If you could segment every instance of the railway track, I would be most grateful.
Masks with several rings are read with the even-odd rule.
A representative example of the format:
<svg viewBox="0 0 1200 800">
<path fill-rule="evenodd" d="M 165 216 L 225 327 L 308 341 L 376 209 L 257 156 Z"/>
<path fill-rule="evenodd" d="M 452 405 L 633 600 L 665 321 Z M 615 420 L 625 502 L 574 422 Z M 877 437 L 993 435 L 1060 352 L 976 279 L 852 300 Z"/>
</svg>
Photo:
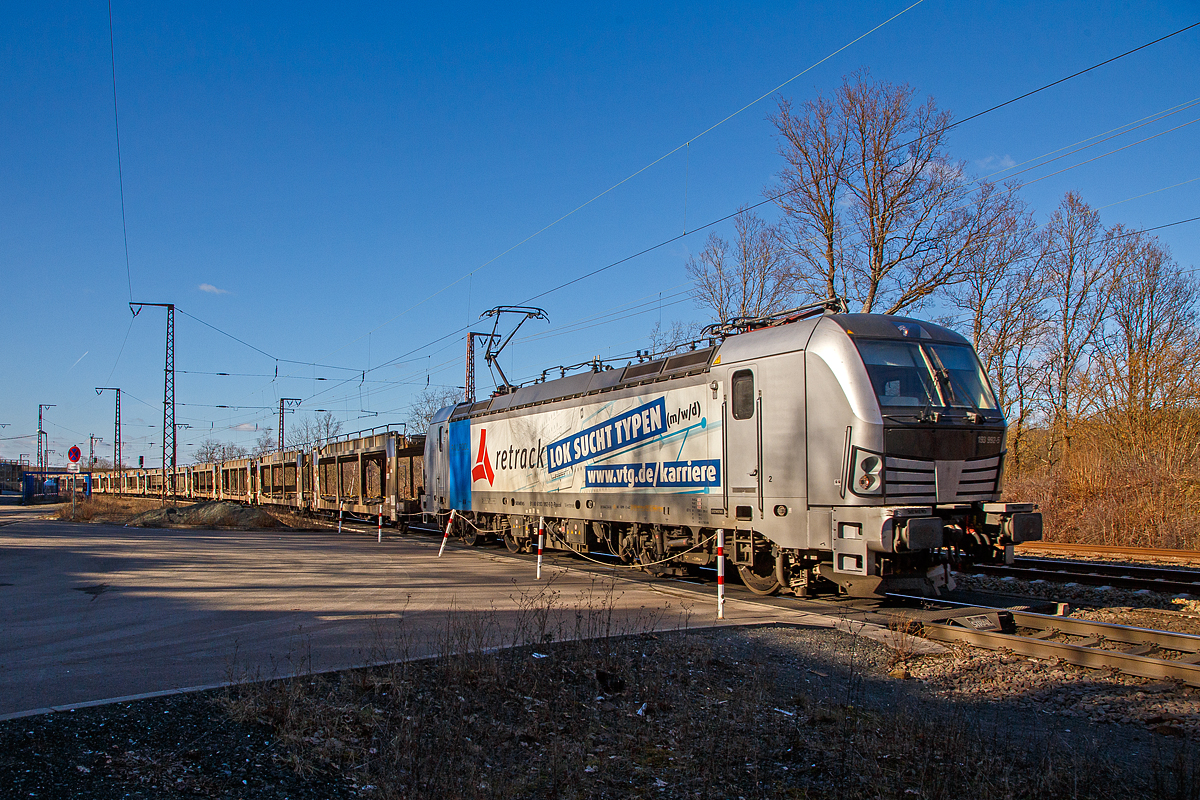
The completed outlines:
<svg viewBox="0 0 1200 800">
<path fill-rule="evenodd" d="M 965 567 L 964 571 L 998 577 L 1009 577 L 1027 580 L 1040 580 L 1059 583 L 1072 583 L 1132 590 L 1145 590 L 1173 594 L 1189 594 L 1200 596 L 1200 571 L 1164 567 L 1073 561 L 1049 558 L 1017 557 L 1011 565 L 997 565 L 977 564 Z"/>
<path fill-rule="evenodd" d="M 1128 558 L 1139 560 L 1164 560 L 1188 563 L 1200 563 L 1200 552 L 1189 550 L 1163 549 L 1043 542 L 1017 545 L 1017 553 L 1057 553 L 1084 556 L 1090 555 L 1099 557 Z"/>
<path fill-rule="evenodd" d="M 968 607 L 923 614 L 920 619 L 923 636 L 940 642 L 963 642 L 978 647 L 1071 664 L 1094 669 L 1102 669 L 1158 680 L 1175 680 L 1194 687 L 1200 687 L 1200 636 L 1162 631 L 1011 610 Z"/>
<path fill-rule="evenodd" d="M 1009 608 L 955 605 L 925 598 L 896 598 L 891 599 L 916 600 L 941 608 L 903 613 L 903 617 L 919 624 L 923 638 L 945 643 L 960 642 L 987 649 L 1152 679 L 1177 681 L 1200 688 L 1200 636 L 1096 622 Z M 832 605 L 842 617 L 894 626 L 898 610 L 883 603 L 873 604 L 836 598 L 761 597 L 731 585 L 729 594 L 741 601 L 829 613 Z M 652 583 L 663 582 L 704 595 L 711 589 L 705 577 L 686 579 L 657 578 L 630 570 L 626 576 Z M 556 551 L 551 558 L 575 569 L 609 572 L 609 567 L 580 560 Z M 509 553 L 501 548 L 496 552 L 514 558 L 531 558 L 526 555 Z"/>
</svg>

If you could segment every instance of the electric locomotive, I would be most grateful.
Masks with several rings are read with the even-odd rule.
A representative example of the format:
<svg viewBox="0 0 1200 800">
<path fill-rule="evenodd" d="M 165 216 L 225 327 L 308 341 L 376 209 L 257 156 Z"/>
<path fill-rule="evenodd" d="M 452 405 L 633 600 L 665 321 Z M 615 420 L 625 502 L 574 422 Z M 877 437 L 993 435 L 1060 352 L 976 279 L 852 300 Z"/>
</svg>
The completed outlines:
<svg viewBox="0 0 1200 800">
<path fill-rule="evenodd" d="M 974 350 L 962 336 L 929 322 L 894 316 L 844 313 L 844 309 L 824 304 L 717 328 L 708 346 L 617 369 L 600 369 L 502 392 L 484 401 L 444 408 L 434 416 L 425 440 L 423 514 L 443 522 L 452 510 L 462 533 L 493 531 L 513 550 L 527 548 L 543 520 L 553 548 L 586 553 L 598 547 L 651 571 L 680 573 L 716 563 L 715 531 L 725 529 L 728 556 L 750 591 L 766 595 L 781 590 L 804 596 L 826 581 L 852 597 L 894 593 L 932 595 L 951 585 L 949 565 L 956 556 L 985 561 L 1012 555 L 1011 545 L 1041 538 L 1043 520 L 1031 504 L 1001 503 L 1006 423 Z"/>
</svg>

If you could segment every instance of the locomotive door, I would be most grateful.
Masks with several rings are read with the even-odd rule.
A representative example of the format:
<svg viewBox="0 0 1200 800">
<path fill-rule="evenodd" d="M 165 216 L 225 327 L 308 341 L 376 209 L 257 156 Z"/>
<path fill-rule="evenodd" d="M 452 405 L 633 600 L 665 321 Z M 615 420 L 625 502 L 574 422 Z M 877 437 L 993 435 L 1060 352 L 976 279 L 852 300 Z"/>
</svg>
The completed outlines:
<svg viewBox="0 0 1200 800">
<path fill-rule="evenodd" d="M 432 471 L 433 482 L 432 495 L 434 502 L 439 509 L 445 507 L 448 487 L 448 424 L 443 422 L 436 425 L 436 449 L 434 453 L 434 467 Z"/>
<path fill-rule="evenodd" d="M 756 506 L 761 513 L 763 501 L 762 472 L 762 449 L 761 390 L 758 385 L 756 367 L 749 365 L 731 371 L 723 416 L 723 422 L 727 430 L 725 446 L 727 500 L 726 513 L 734 516 L 739 521 L 750 521 L 754 519 L 753 510 Z"/>
</svg>

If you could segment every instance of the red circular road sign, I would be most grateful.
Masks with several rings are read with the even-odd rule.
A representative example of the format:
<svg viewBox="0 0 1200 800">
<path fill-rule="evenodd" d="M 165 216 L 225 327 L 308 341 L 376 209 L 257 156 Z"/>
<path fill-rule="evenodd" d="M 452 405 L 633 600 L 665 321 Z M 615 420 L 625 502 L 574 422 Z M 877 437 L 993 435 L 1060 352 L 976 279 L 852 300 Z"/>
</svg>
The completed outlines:
<svg viewBox="0 0 1200 800">
<path fill-rule="evenodd" d="M 81 457 L 81 451 L 79 447 L 74 446 L 69 449 L 68 454 L 70 461 L 74 462 L 78 462 Z"/>
</svg>

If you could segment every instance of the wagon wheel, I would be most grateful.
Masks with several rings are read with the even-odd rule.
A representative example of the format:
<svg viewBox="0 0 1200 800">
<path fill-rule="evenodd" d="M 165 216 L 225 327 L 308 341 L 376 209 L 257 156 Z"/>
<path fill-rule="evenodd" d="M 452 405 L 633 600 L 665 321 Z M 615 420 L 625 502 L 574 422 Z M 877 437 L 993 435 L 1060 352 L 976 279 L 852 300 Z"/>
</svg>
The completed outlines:
<svg viewBox="0 0 1200 800">
<path fill-rule="evenodd" d="M 513 553 L 518 553 L 522 551 L 524 547 L 511 528 L 505 530 L 503 537 L 504 543 L 507 549 Z"/>
<path fill-rule="evenodd" d="M 776 578 L 775 569 L 775 560 L 769 552 L 755 549 L 753 566 L 738 565 L 738 572 L 744 584 L 753 594 L 767 596 L 775 593 L 782 587 Z"/>
<path fill-rule="evenodd" d="M 503 537 L 504 544 L 509 551 L 513 553 L 518 553 L 526 551 L 528 546 L 528 538 L 524 535 L 526 531 L 526 525 L 523 519 L 514 515 L 510 515 L 505 526 Z"/>
<path fill-rule="evenodd" d="M 635 555 L 634 559 L 642 570 L 656 576 L 664 574 L 660 557 L 654 545 L 654 537 L 659 531 L 658 526 L 650 526 L 635 530 Z"/>
<path fill-rule="evenodd" d="M 454 532 L 458 539 L 467 546 L 473 547 L 478 543 L 480 536 L 474 524 L 474 521 L 462 516 L 457 516 L 454 525 L 455 525 Z"/>
<path fill-rule="evenodd" d="M 620 558 L 623 563 L 630 564 L 638 560 L 639 554 L 639 548 L 636 528 L 628 528 L 623 532 L 614 526 L 609 540 L 611 551 Z"/>
</svg>

